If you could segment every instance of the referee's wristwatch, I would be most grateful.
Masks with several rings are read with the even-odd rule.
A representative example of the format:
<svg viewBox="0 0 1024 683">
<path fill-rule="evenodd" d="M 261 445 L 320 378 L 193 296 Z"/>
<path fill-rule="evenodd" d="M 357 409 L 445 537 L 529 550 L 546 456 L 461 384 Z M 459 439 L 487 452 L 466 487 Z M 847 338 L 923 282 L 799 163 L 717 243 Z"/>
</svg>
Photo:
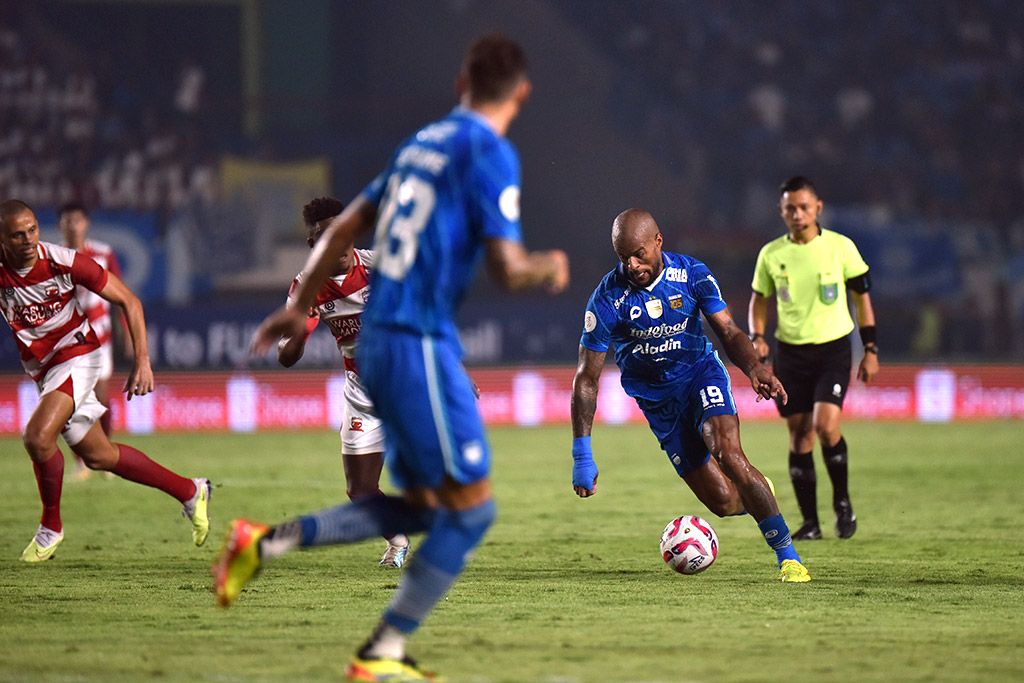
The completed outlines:
<svg viewBox="0 0 1024 683">
<path fill-rule="evenodd" d="M 879 351 L 877 344 L 864 345 L 863 350 L 864 352 L 873 354 L 877 356 Z"/>
<path fill-rule="evenodd" d="M 752 341 L 756 341 L 757 339 L 761 339 L 763 340 L 765 338 L 763 334 L 755 332 L 749 335 L 749 339 Z"/>
</svg>

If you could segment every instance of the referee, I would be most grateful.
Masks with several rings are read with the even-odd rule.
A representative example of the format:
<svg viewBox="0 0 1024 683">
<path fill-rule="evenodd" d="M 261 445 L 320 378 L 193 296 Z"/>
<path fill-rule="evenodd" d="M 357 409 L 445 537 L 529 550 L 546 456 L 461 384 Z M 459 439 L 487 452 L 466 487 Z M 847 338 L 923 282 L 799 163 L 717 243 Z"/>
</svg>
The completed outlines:
<svg viewBox="0 0 1024 683">
<path fill-rule="evenodd" d="M 867 384 L 879 370 L 875 320 L 869 293 L 871 283 L 869 269 L 852 240 L 817 224 L 823 205 L 811 180 L 798 175 L 785 181 L 780 188 L 780 214 L 788 229 L 787 234 L 765 244 L 758 255 L 753 278 L 748 323 L 755 350 L 763 360 L 770 352 L 765 336 L 768 313 L 768 297 L 776 296 L 777 315 L 775 372 L 790 396 L 787 405 L 776 403 L 781 416 L 786 419 L 789 432 L 789 471 L 804 522 L 792 536 L 794 540 L 814 540 L 822 537 L 817 511 L 816 482 L 813 455 L 815 434 L 821 443 L 824 462 L 832 483 L 837 536 L 846 539 L 854 535 L 857 525 L 848 490 L 848 451 L 840 427 L 841 410 L 851 375 L 851 334 L 854 328 L 847 302 L 846 290 L 852 291 L 864 353 L 856 376 Z"/>
</svg>

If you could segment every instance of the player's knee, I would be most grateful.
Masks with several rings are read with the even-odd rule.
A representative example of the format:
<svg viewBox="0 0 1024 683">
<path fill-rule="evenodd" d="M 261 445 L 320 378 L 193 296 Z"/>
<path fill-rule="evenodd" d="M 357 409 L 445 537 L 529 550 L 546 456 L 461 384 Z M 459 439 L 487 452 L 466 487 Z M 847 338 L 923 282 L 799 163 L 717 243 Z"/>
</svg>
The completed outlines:
<svg viewBox="0 0 1024 683">
<path fill-rule="evenodd" d="M 493 498 L 471 508 L 459 510 L 449 510 L 448 515 L 453 525 L 460 527 L 480 536 L 486 532 L 496 519 L 497 512 Z"/>
<path fill-rule="evenodd" d="M 738 443 L 728 445 L 720 450 L 717 454 L 713 452 L 712 454 L 716 457 L 722 468 L 735 483 L 738 478 L 744 478 L 744 474 L 750 467 L 749 462 Z"/>
<path fill-rule="evenodd" d="M 824 445 L 835 443 L 840 437 L 840 431 L 838 425 L 830 421 L 824 421 L 820 422 L 815 422 L 814 429 L 820 443 Z"/>
<path fill-rule="evenodd" d="M 798 452 L 807 452 L 813 448 L 815 434 L 815 430 L 810 426 L 806 428 L 791 429 L 790 434 L 791 450 Z"/>
<path fill-rule="evenodd" d="M 56 440 L 54 436 L 40 429 L 29 426 L 23 435 L 22 440 L 25 448 L 33 460 L 41 461 L 48 457 L 56 448 Z"/>
<path fill-rule="evenodd" d="M 111 443 L 109 448 L 98 448 L 92 447 L 86 448 L 81 444 L 76 445 L 73 449 L 75 453 L 83 462 L 87 467 L 93 470 L 110 471 L 114 469 L 117 465 L 119 460 L 119 451 L 117 445 Z"/>
</svg>

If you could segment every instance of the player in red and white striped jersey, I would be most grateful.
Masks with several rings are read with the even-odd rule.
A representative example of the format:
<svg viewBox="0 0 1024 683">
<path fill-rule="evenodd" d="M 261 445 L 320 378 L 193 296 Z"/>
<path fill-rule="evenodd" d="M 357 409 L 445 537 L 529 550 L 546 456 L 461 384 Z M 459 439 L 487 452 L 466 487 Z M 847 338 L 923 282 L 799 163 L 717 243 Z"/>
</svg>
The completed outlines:
<svg viewBox="0 0 1024 683">
<path fill-rule="evenodd" d="M 97 294 L 82 286 L 77 286 L 76 297 L 98 338 L 101 348 L 101 372 L 94 391 L 100 403 L 108 409 L 100 419 L 100 423 L 107 436 L 111 434 L 109 381 L 113 372 L 113 345 L 114 329 L 110 303 Z M 106 243 L 88 238 L 91 219 L 83 204 L 67 203 L 60 208 L 58 224 L 65 246 L 91 258 L 108 271 L 121 278 L 121 269 L 113 248 Z M 76 457 L 76 479 L 87 479 L 92 472 L 81 459 Z M 124 338 L 123 319 L 118 315 L 120 338 Z"/>
<path fill-rule="evenodd" d="M 341 258 L 336 271 L 319 290 L 303 336 L 283 339 L 278 344 L 278 358 L 282 365 L 290 367 L 301 358 L 306 341 L 319 322 L 326 324 L 334 336 L 343 360 L 346 373 L 345 394 L 345 413 L 341 427 L 342 457 L 349 499 L 355 499 L 382 494 L 379 483 L 383 462 L 384 440 L 383 427 L 358 375 L 355 360 L 355 349 L 361 325 L 361 318 L 369 293 L 369 276 L 374 264 L 373 251 L 350 247 Z M 303 217 L 308 230 L 307 243 L 312 248 L 330 221 L 344 209 L 343 203 L 333 198 L 317 198 L 303 208 Z M 401 567 L 408 552 L 409 540 L 404 534 L 388 538 L 388 546 L 380 562 L 381 566 Z M 292 281 L 288 299 L 303 277 L 301 273 Z"/>
<path fill-rule="evenodd" d="M 97 421 L 107 409 L 98 402 L 94 389 L 101 370 L 100 341 L 74 294 L 80 285 L 124 309 L 135 359 L 124 387 L 128 399 L 151 393 L 155 384 L 149 359 L 144 316 L 140 301 L 122 281 L 90 258 L 60 245 L 40 242 L 38 220 L 29 206 L 17 199 L 0 202 L 0 312 L 12 329 L 25 371 L 36 383 L 41 398 L 26 426 L 23 441 L 33 464 L 43 508 L 39 528 L 20 558 L 29 563 L 50 559 L 64 538 L 60 511 L 64 458 L 57 445 L 58 433 L 89 468 L 109 471 L 125 479 L 159 489 L 181 501 L 184 515 L 192 522 L 194 543 L 202 546 L 209 529 L 208 504 L 211 488 L 207 478 L 189 479 L 173 473 L 130 446 L 112 443 Z"/>
</svg>

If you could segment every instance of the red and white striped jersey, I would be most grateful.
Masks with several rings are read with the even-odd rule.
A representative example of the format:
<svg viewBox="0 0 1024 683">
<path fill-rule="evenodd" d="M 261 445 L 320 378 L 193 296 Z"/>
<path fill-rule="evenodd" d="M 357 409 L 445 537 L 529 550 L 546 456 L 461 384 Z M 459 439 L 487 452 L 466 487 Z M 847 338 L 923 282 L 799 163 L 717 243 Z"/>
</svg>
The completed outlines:
<svg viewBox="0 0 1024 683">
<path fill-rule="evenodd" d="M 82 308 L 98 338 L 101 345 L 110 344 L 112 337 L 112 330 L 111 307 L 110 303 L 95 293 L 82 286 L 78 286 L 75 294 Z M 121 270 L 116 254 L 111 246 L 103 242 L 87 239 L 83 248 L 78 252 L 93 259 L 103 268 L 121 278 Z"/>
<path fill-rule="evenodd" d="M 37 248 L 38 258 L 35 264 L 27 270 L 17 270 L 7 263 L 0 251 L 0 308 L 14 335 L 25 371 L 36 381 L 40 380 L 50 368 L 71 358 L 89 353 L 101 345 L 75 295 L 76 287 L 80 285 L 93 292 L 101 292 L 107 282 L 107 271 L 89 257 L 63 246 L 40 242 Z"/>
<path fill-rule="evenodd" d="M 330 329 L 342 354 L 346 369 L 355 372 L 354 354 L 357 338 L 361 328 L 361 316 L 369 296 L 369 284 L 370 274 L 375 262 L 375 254 L 372 250 L 356 249 L 353 252 L 353 264 L 351 270 L 346 274 L 329 278 L 318 292 L 306 328 L 306 337 L 311 334 L 318 321 L 323 321 Z M 289 290 L 289 301 L 304 274 L 299 273 L 293 281 Z"/>
</svg>

